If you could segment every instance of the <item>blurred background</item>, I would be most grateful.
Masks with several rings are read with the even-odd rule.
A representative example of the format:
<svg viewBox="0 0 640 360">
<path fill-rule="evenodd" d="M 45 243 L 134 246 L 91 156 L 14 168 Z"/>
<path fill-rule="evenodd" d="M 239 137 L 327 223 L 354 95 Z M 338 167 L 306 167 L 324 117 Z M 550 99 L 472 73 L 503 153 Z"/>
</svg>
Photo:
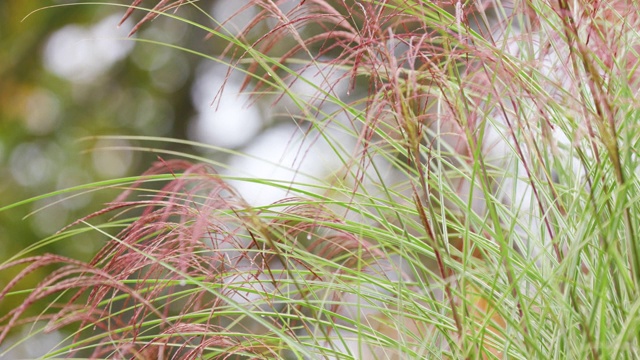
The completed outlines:
<svg viewBox="0 0 640 360">
<path fill-rule="evenodd" d="M 3 180 L 0 184 L 0 207 L 60 189 L 96 181 L 140 174 L 150 166 L 155 157 L 149 153 L 129 151 L 123 148 L 137 145 L 134 141 L 121 139 L 107 140 L 95 138 L 106 135 L 137 135 L 173 137 L 186 139 L 198 112 L 190 95 L 196 70 L 201 59 L 165 47 L 135 42 L 139 35 L 172 43 L 181 42 L 199 49 L 211 48 L 211 42 L 204 41 L 204 33 L 192 34 L 182 22 L 157 19 L 159 25 L 127 39 L 133 23 L 130 19 L 118 28 L 119 21 L 127 8 L 114 6 L 78 5 L 44 8 L 70 2 L 60 1 L 24 0 L 0 2 L 0 170 Z M 62 197 L 52 197 L 0 213 L 0 257 L 5 259 L 28 245 L 53 233 L 72 221 L 100 208 L 116 195 L 117 191 L 100 191 L 76 197 L 48 207 Z M 51 249 L 42 250 L 87 260 L 101 244 L 93 241 L 84 241 L 72 244 L 54 243 Z M 153 147 L 168 148 L 169 144 L 153 143 Z"/>
<path fill-rule="evenodd" d="M 155 148 L 181 151 L 228 164 L 242 175 L 287 178 L 286 172 L 247 157 L 230 155 L 227 151 L 205 150 L 161 141 L 151 142 L 124 138 L 104 139 L 99 136 L 149 136 L 191 140 L 253 155 L 296 168 L 294 156 L 299 153 L 300 139 L 308 129 L 297 129 L 291 119 L 295 116 L 295 105 L 283 102 L 274 108 L 274 97 L 256 102 L 246 93 L 239 94 L 244 76 L 240 72 L 227 73 L 227 67 L 206 58 L 173 48 L 168 45 L 176 45 L 213 57 L 222 53 L 226 44 L 218 38 L 207 38 L 207 32 L 177 20 L 161 17 L 145 25 L 134 36 L 126 37 L 132 27 L 145 14 L 139 11 L 118 27 L 128 1 L 119 1 L 120 5 L 78 5 L 68 1 L 25 0 L 0 2 L 0 169 L 3 180 L 0 184 L 0 207 L 53 191 L 96 181 L 142 174 L 160 154 L 150 151 L 131 151 L 131 147 Z M 90 193 L 55 203 L 68 195 L 52 197 L 0 213 L 0 256 L 4 259 L 37 240 L 50 235 L 72 221 L 100 208 L 119 193 L 115 190 Z M 193 6 L 182 6 L 175 15 L 214 27 L 212 18 L 227 20 L 247 3 L 240 1 L 228 2 L 198 1 L 201 12 Z M 84 241 L 73 246 L 56 242 L 49 251 L 86 260 L 98 249 L 100 242 Z M 267 203 L 275 200 L 282 194 L 266 194 L 255 189 L 245 188 L 241 191 L 255 203 Z M 224 25 L 232 32 L 247 25 L 255 13 L 250 8 Z M 313 167 L 301 172 L 319 176 L 329 170 L 320 157 Z M 299 85 L 295 93 L 312 95 L 317 91 L 312 87 Z M 344 86 L 333 88 L 336 92 L 347 92 Z"/>
<path fill-rule="evenodd" d="M 213 57 L 220 56 L 227 44 L 217 38 L 208 38 L 205 31 L 178 20 L 160 17 L 144 25 L 133 37 L 127 35 L 145 13 L 139 11 L 118 27 L 129 1 L 119 0 L 113 5 L 76 4 L 72 1 L 11 0 L 0 2 L 0 197 L 0 208 L 27 199 L 54 191 L 92 182 L 142 174 L 158 157 L 173 158 L 150 149 L 178 151 L 201 156 L 230 166 L 216 169 L 231 175 L 259 177 L 313 182 L 336 169 L 335 155 L 320 138 L 292 120 L 300 110 L 285 101 L 274 107 L 277 94 L 257 102 L 246 93 L 239 93 L 244 76 L 238 72 L 228 74 L 227 67 L 202 56 L 170 47 L 175 45 Z M 0 212 L 0 261 L 4 261 L 76 220 L 102 207 L 117 196 L 121 189 L 106 189 L 70 197 L 68 193 L 50 197 Z M 258 10 L 249 9 L 233 17 L 247 2 L 200 0 L 195 6 L 181 6 L 175 15 L 215 28 L 214 18 L 225 22 L 225 28 L 234 33 L 247 25 Z M 90 260 L 104 242 L 104 237 L 96 232 L 42 246 L 29 254 L 54 253 L 81 260 Z M 244 183 L 235 183 L 249 202 L 256 204 L 270 203 L 287 194 Z M 319 85 L 342 95 L 347 92 L 347 81 L 338 74 L 329 80 L 316 71 L 305 74 Z M 162 141 L 141 141 L 133 136 L 163 137 L 195 141 L 226 149 L 222 151 Z M 318 90 L 307 84 L 296 84 L 296 95 L 313 97 Z M 16 273 L 4 270 L 0 275 L 0 285 L 4 286 Z M 38 356 L 37 347 L 26 348 L 25 358 Z M 336 133 L 346 147 L 353 138 Z M 32 285 L 48 274 L 40 273 L 33 277 Z M 313 146 L 301 151 L 306 138 Z M 282 42 L 282 51 L 290 49 L 290 44 Z M 251 34 L 262 36 L 258 26 Z M 143 147 L 143 151 L 132 151 L 133 147 Z"/>
</svg>

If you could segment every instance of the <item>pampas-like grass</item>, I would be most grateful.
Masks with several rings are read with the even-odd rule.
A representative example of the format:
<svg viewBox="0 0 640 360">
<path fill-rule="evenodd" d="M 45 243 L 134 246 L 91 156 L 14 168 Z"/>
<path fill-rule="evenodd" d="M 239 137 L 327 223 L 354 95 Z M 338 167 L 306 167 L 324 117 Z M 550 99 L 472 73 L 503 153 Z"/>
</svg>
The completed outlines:
<svg viewBox="0 0 640 360">
<path fill-rule="evenodd" d="M 178 160 L 161 161 L 135 181 L 121 180 L 127 190 L 103 210 L 73 224 L 52 239 L 98 230 L 110 240 L 89 264 L 52 255 L 37 256 L 1 264 L 0 270 L 27 265 L 17 278 L 3 288 L 0 298 L 19 295 L 13 288 L 37 268 L 55 263 L 61 266 L 26 295 L 22 305 L 1 318 L 0 344 L 12 328 L 32 320 L 23 318 L 27 309 L 48 300 L 58 310 L 41 312 L 50 329 L 74 326 L 71 339 L 50 352 L 50 356 L 84 356 L 92 358 L 243 358 L 356 359 L 637 358 L 640 275 L 637 161 L 638 127 L 637 70 L 640 39 L 639 6 L 631 1 L 486 1 L 475 4 L 400 0 L 363 2 L 311 0 L 288 2 L 254 0 L 241 9 L 259 14 L 235 34 L 220 26 L 192 24 L 229 43 L 219 60 L 248 75 L 243 87 L 257 98 L 280 103 L 306 133 L 324 137 L 342 168 L 314 184 L 225 176 L 210 166 Z M 254 206 L 229 185 L 229 180 L 251 182 L 289 191 L 290 196 L 267 206 Z M 161 1 L 141 19 L 134 32 L 159 15 L 187 21 L 168 9 L 198 4 Z M 336 130 L 354 140 L 352 149 L 331 136 Z M 116 213 L 106 224 L 90 224 L 98 215 Z M 317 90 L 315 96 L 295 93 L 300 88 Z M 266 23 L 270 30 L 254 37 Z"/>
</svg>

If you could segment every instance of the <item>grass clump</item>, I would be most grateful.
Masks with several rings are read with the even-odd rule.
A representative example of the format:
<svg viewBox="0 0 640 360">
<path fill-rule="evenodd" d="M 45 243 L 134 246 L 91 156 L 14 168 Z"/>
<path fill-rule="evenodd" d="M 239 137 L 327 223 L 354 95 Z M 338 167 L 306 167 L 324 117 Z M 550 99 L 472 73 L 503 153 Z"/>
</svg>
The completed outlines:
<svg viewBox="0 0 640 360">
<path fill-rule="evenodd" d="M 17 278 L 0 292 L 0 299 L 21 294 L 13 288 L 35 269 L 55 262 L 60 267 L 26 295 L 23 305 L 9 310 L 1 320 L 0 343 L 15 326 L 34 320 L 22 318 L 27 308 L 57 295 L 38 319 L 49 321 L 45 330 L 73 326 L 72 334 L 48 355 L 97 358 L 267 358 L 350 359 L 638 358 L 640 268 L 637 157 L 639 15 L 635 2 L 622 0 L 606 2 L 488 1 L 475 4 L 413 1 L 330 2 L 321 0 L 278 2 L 255 0 L 240 11 L 255 11 L 255 19 L 233 34 L 220 19 L 212 26 L 192 22 L 168 10 L 178 5 L 198 7 L 198 3 L 162 1 L 142 19 L 136 30 L 158 15 L 190 23 L 228 44 L 221 56 L 211 58 L 247 75 L 243 89 L 256 96 L 290 104 L 287 111 L 305 135 L 297 151 L 302 161 L 313 162 L 304 150 L 321 140 L 329 145 L 339 170 L 320 178 L 301 174 L 290 181 L 232 177 L 201 158 L 198 163 L 175 159 L 157 162 L 148 173 L 134 179 L 113 180 L 125 192 L 99 212 L 76 222 L 47 241 L 58 241 L 90 231 L 103 232 L 108 242 L 89 264 L 52 255 L 13 259 L 1 265 L 0 270 L 23 267 Z M 286 190 L 289 196 L 269 205 L 253 205 L 228 184 L 241 181 Z M 302 84 L 316 90 L 312 97 L 303 97 L 293 89 Z M 116 214 L 110 221 L 91 223 L 104 213 Z M 345 95 L 336 86 L 347 83 Z"/>
</svg>

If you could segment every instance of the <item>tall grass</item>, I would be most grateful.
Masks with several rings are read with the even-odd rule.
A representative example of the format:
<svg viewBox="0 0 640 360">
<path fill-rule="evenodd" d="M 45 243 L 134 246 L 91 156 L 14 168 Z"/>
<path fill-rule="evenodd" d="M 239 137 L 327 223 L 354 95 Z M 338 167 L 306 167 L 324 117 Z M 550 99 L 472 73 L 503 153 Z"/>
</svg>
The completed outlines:
<svg viewBox="0 0 640 360">
<path fill-rule="evenodd" d="M 122 187 L 124 193 L 101 211 L 80 220 L 45 241 L 81 241 L 83 232 L 102 232 L 108 242 L 89 264 L 52 255 L 28 257 L 28 251 L 0 266 L 2 271 L 19 266 L 21 273 L 0 292 L 0 298 L 24 296 L 23 303 L 1 319 L 0 344 L 14 327 L 37 320 L 49 321 L 43 331 L 60 328 L 74 330 L 48 357 L 163 359 L 208 358 L 408 359 L 437 358 L 490 359 L 494 358 L 633 359 L 640 357 L 640 282 L 638 148 L 638 52 L 640 48 L 639 6 L 630 0 L 557 2 L 537 1 L 457 3 L 400 0 L 359 2 L 312 0 L 285 2 L 254 0 L 259 15 L 240 32 L 231 33 L 220 18 L 209 24 L 197 24 L 169 10 L 175 5 L 198 7 L 198 3 L 160 1 L 138 26 L 155 26 L 146 20 L 162 15 L 197 26 L 229 44 L 223 55 L 211 58 L 247 75 L 244 91 L 296 105 L 295 121 L 307 136 L 297 150 L 302 161 L 317 161 L 305 151 L 319 140 L 329 143 L 341 170 L 312 181 L 289 181 L 231 177 L 220 172 L 222 165 L 188 154 L 166 154 L 145 175 L 93 185 Z M 289 196 L 267 206 L 252 205 L 228 184 L 241 180 L 288 191 Z M 26 294 L 13 289 L 35 269 L 55 263 L 60 267 Z M 299 83 L 314 87 L 318 95 L 308 99 L 292 90 Z M 39 305 L 44 309 L 37 319 L 23 318 L 26 309 Z M 346 81 L 349 94 L 339 94 L 334 87 Z M 326 79 L 318 85 L 309 76 Z M 346 133 L 354 142 L 343 142 Z"/>
</svg>

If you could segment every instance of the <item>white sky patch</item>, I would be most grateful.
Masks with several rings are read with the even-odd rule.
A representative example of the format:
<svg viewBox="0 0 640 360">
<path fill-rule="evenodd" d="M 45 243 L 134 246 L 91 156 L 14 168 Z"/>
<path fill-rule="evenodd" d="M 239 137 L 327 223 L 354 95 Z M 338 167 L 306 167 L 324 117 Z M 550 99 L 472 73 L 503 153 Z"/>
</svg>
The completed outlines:
<svg viewBox="0 0 640 360">
<path fill-rule="evenodd" d="M 20 359 L 32 359 L 41 358 L 54 349 L 59 349 L 64 344 L 69 343 L 64 339 L 68 336 L 58 331 L 45 332 L 41 330 L 48 324 L 44 321 L 40 321 L 23 327 L 20 331 L 9 337 L 0 345 L 0 354 L 5 354 L 7 358 Z"/>
<path fill-rule="evenodd" d="M 317 184 L 331 172 L 341 166 L 336 154 L 323 139 L 319 138 L 316 132 L 305 135 L 298 129 L 290 125 L 281 125 L 266 131 L 258 137 L 243 151 L 247 156 L 239 155 L 232 157 L 229 161 L 229 169 L 226 174 L 232 176 L 239 176 L 251 179 L 260 179 L 281 181 L 285 189 L 249 181 L 229 181 L 248 203 L 258 206 L 270 204 L 286 197 L 296 195 L 287 191 L 288 183 L 300 183 Z M 291 187 L 308 190 L 314 190 L 295 184 Z"/>
<path fill-rule="evenodd" d="M 121 26 L 117 27 L 122 15 L 116 14 L 105 18 L 92 27 L 85 27 L 77 25 L 68 25 L 53 33 L 45 45 L 44 54 L 44 65 L 49 71 L 69 81 L 80 83 L 86 83 L 90 82 L 110 69 L 113 64 L 127 56 L 134 46 L 134 41 L 125 40 L 132 27 L 132 23 L 128 21 Z"/>
<path fill-rule="evenodd" d="M 256 6 L 251 6 L 243 11 L 239 12 L 243 7 L 247 6 L 249 2 L 246 0 L 238 0 L 234 1 L 215 1 L 211 9 L 211 12 L 214 18 L 221 23 L 226 21 L 223 27 L 235 35 L 254 19 L 254 17 L 258 14 L 258 10 Z"/>
<path fill-rule="evenodd" d="M 34 142 L 28 143 L 21 143 L 13 149 L 10 159 L 10 170 L 13 177 L 21 186 L 39 186 L 46 182 L 53 174 L 56 168 L 56 160 L 63 159 L 62 150 L 55 145 L 46 146 L 43 144 Z"/>
<path fill-rule="evenodd" d="M 242 78 L 240 74 L 232 76 L 225 82 L 227 71 L 225 66 L 217 64 L 200 71 L 192 88 L 192 100 L 199 113 L 192 121 L 189 126 L 189 137 L 193 140 L 217 146 L 231 148 L 241 146 L 255 137 L 261 128 L 263 119 L 259 110 L 256 105 L 250 104 L 251 99 L 248 94 L 240 93 Z"/>
<path fill-rule="evenodd" d="M 239 34 L 244 28 L 254 20 L 261 10 L 261 8 L 255 5 L 251 5 L 251 1 L 247 0 L 235 0 L 233 1 L 215 1 L 212 6 L 211 11 L 213 18 L 220 23 L 224 23 L 223 28 L 229 33 L 235 35 Z M 258 32 L 276 27 L 279 23 L 275 16 L 267 16 L 265 19 L 267 25 L 265 27 L 255 26 L 250 32 L 250 36 L 262 36 Z M 273 2 L 285 16 L 291 12 L 295 8 L 299 6 L 299 2 L 295 1 Z M 296 25 L 297 32 L 302 32 L 306 25 Z"/>
<path fill-rule="evenodd" d="M 293 69 L 300 73 L 300 77 L 291 83 L 291 94 L 296 97 L 301 104 L 310 103 L 319 106 L 322 102 L 322 110 L 327 111 L 332 102 L 329 98 L 333 96 L 343 99 L 347 94 L 349 85 L 349 78 L 344 71 L 331 64 L 319 62 L 316 64 L 312 64 L 303 69 L 301 68 Z M 276 106 L 279 113 L 299 113 L 300 110 L 293 100 L 286 94 Z M 326 61 L 330 59 L 320 59 Z"/>
</svg>

